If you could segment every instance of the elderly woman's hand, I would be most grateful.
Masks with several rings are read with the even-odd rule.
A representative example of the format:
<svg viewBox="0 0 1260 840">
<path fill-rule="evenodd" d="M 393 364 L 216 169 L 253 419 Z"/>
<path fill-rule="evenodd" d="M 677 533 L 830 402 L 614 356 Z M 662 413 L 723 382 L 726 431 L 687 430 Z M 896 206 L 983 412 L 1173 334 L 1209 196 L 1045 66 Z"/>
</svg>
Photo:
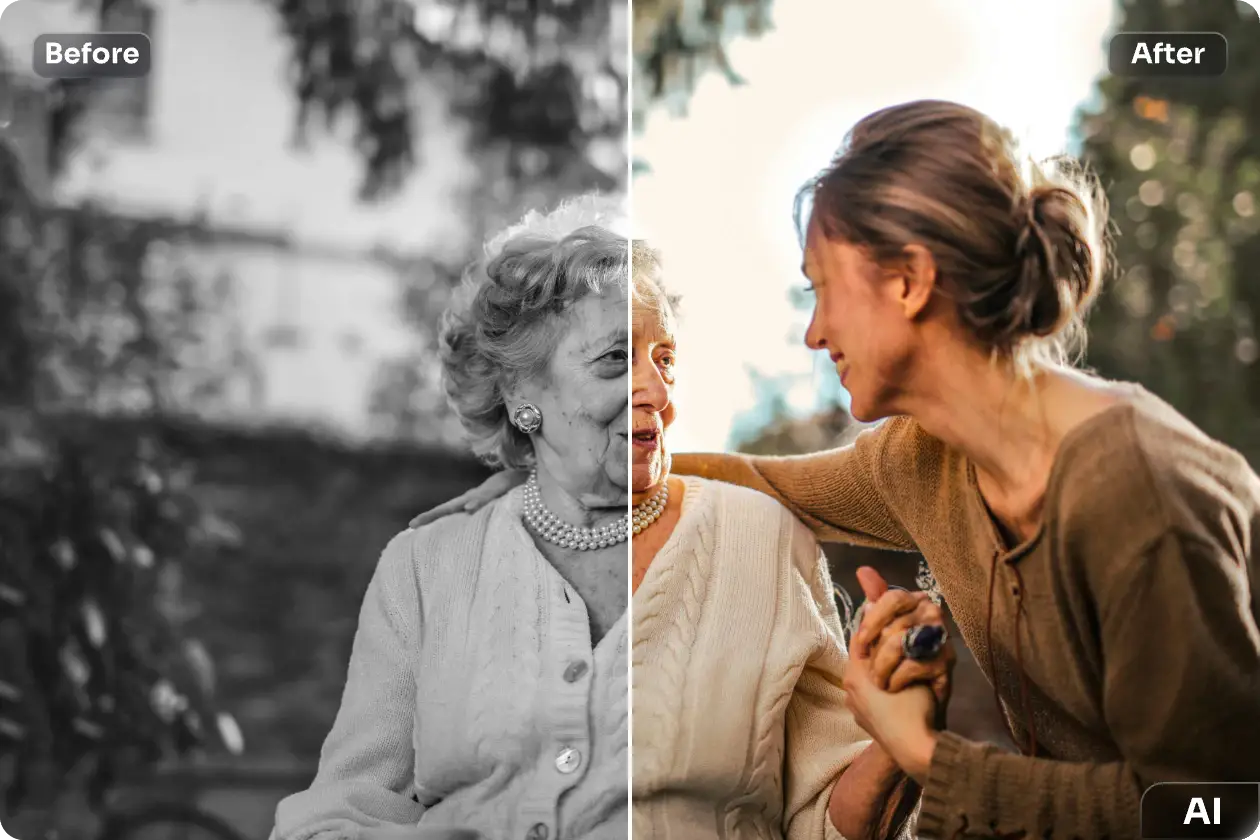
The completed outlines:
<svg viewBox="0 0 1260 840">
<path fill-rule="evenodd" d="M 503 470 L 493 474 L 480 485 L 455 498 L 417 516 L 410 521 L 408 527 L 413 529 L 450 515 L 463 512 L 471 513 L 502 496 L 528 479 L 529 472 L 525 470 Z"/>
<path fill-rule="evenodd" d="M 877 689 L 890 692 L 897 692 L 919 683 L 932 689 L 943 713 L 950 696 L 952 671 L 956 661 L 956 654 L 948 638 L 935 657 L 918 661 L 907 657 L 904 645 L 907 632 L 916 627 L 938 628 L 941 635 L 946 632 L 943 611 L 924 593 L 891 588 L 877 571 L 867 566 L 858 570 L 858 579 L 866 597 L 859 626 L 850 643 L 852 658 L 867 660 L 872 682 Z"/>
<path fill-rule="evenodd" d="M 843 684 L 846 692 L 846 704 L 856 721 L 883 749 L 906 774 L 922 785 L 925 781 L 936 745 L 936 730 L 934 723 L 939 705 L 927 687 L 915 684 L 899 692 L 884 691 L 875 684 L 870 659 L 851 659 L 846 668 Z"/>
</svg>

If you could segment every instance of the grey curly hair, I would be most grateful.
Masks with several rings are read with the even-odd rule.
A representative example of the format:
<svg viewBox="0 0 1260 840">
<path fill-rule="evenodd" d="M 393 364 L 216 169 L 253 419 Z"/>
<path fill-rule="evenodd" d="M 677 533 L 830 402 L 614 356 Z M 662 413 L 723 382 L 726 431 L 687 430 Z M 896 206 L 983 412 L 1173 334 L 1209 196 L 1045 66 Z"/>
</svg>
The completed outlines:
<svg viewBox="0 0 1260 840">
<path fill-rule="evenodd" d="M 566 201 L 548 213 L 533 212 L 486 244 L 485 256 L 468 269 L 459 295 L 443 316 L 439 339 L 444 385 L 448 401 L 467 432 L 473 452 L 492 467 L 519 468 L 533 464 L 534 454 L 529 438 L 511 425 L 505 399 L 515 384 L 545 372 L 564 325 L 563 314 L 577 301 L 611 287 L 625 290 L 628 282 L 628 239 L 615 231 L 624 221 L 621 202 L 613 197 L 587 195 Z"/>
<path fill-rule="evenodd" d="M 662 318 L 677 316 L 681 298 L 668 290 L 663 279 L 662 257 L 661 252 L 642 239 L 634 239 L 631 248 L 631 269 L 633 277 L 632 294 L 632 302 L 635 312 L 641 311 Z"/>
</svg>

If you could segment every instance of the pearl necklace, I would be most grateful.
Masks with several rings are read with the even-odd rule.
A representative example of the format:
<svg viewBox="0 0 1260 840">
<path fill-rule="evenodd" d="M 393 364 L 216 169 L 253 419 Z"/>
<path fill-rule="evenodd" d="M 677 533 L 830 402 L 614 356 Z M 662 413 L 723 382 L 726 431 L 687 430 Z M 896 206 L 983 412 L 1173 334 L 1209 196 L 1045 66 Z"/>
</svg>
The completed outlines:
<svg viewBox="0 0 1260 840">
<path fill-rule="evenodd" d="M 648 499 L 635 506 L 633 512 L 633 534 L 638 535 L 658 520 L 664 512 L 668 503 L 668 481 L 665 481 L 654 495 Z"/>
<path fill-rule="evenodd" d="M 564 548 L 583 550 L 595 550 L 624 542 L 628 537 L 627 521 L 623 518 L 598 528 L 574 526 L 564 522 L 554 515 L 545 505 L 537 481 L 537 475 L 534 471 L 525 485 L 524 510 L 524 519 L 534 533 L 546 541 Z"/>
</svg>

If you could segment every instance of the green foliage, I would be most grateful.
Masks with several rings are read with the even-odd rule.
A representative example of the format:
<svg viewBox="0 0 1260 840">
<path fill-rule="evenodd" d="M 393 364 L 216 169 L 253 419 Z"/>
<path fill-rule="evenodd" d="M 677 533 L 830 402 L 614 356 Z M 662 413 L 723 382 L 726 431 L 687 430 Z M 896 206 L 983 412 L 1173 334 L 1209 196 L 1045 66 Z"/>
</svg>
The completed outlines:
<svg viewBox="0 0 1260 840">
<path fill-rule="evenodd" d="M 46 450 L 27 445 L 25 464 L 10 458 L 0 489 L 0 542 L 5 552 L 0 597 L 5 615 L 4 661 L 18 666 L 0 684 L 9 703 L 0 722 L 6 741 L 1 748 L 17 760 L 5 781 L 5 812 L 19 811 L 27 803 L 46 808 L 48 779 L 88 778 L 93 795 L 101 796 L 120 769 L 191 749 L 218 727 L 218 716 L 212 704 L 213 675 L 203 647 L 180 632 L 179 560 L 196 526 L 197 510 L 180 487 L 168 484 L 177 471 L 159 448 L 143 438 L 133 450 L 103 452 L 90 427 L 44 423 L 38 435 Z"/>
<path fill-rule="evenodd" d="M 1115 227 L 1114 274 L 1091 320 L 1089 362 L 1105 375 L 1138 381 L 1170 401 L 1208 433 L 1243 451 L 1253 463 L 1260 463 L 1260 349 L 1255 321 L 1260 317 L 1260 285 L 1255 271 L 1260 252 L 1260 112 L 1260 23 L 1253 9 L 1233 0 L 1192 2 L 1121 3 L 1117 29 L 1132 31 L 1216 31 L 1225 35 L 1230 45 L 1229 70 L 1221 79 L 1203 80 L 1104 78 L 1100 84 L 1101 104 L 1080 116 L 1085 156 L 1107 191 Z"/>
<path fill-rule="evenodd" d="M 335 132 L 345 121 L 354 126 L 354 143 L 364 162 L 363 199 L 378 200 L 392 197 L 418 165 L 416 137 L 425 120 L 452 121 L 447 109 L 468 131 L 468 148 L 480 181 L 448 209 L 466 219 L 469 242 L 479 243 L 532 208 L 552 205 L 565 196 L 591 190 L 612 191 L 624 186 L 627 99 L 625 5 L 600 2 L 481 0 L 390 0 L 366 5 L 356 0 L 275 0 L 275 7 L 292 47 L 295 95 L 299 104 L 299 138 L 319 129 Z M 411 350 L 383 365 L 375 383 L 372 410 L 378 431 L 387 435 L 432 438 L 437 428 L 452 436 L 455 425 L 439 387 L 435 327 L 463 268 L 476 254 L 402 266 L 402 308 L 414 330 Z M 450 105 L 439 108 L 417 94 L 421 83 L 441 88 Z"/>
<path fill-rule="evenodd" d="M 734 37 L 758 37 L 770 29 L 772 0 L 637 0 L 633 3 L 634 21 L 634 78 L 633 129 L 639 133 L 651 109 L 662 106 L 683 113 L 698 80 L 707 72 L 721 72 L 730 84 L 742 84 L 742 79 L 727 57 L 726 46 Z"/>
<path fill-rule="evenodd" d="M 369 4 L 353 0 L 256 0 L 273 7 L 291 50 L 291 79 L 298 106 L 297 140 L 299 147 L 314 129 L 342 136 L 345 127 L 363 162 L 362 198 L 373 201 L 394 196 L 419 165 L 417 140 L 423 120 L 450 122 L 451 113 L 467 127 L 470 153 L 489 158 L 488 189 L 501 178 L 512 190 L 577 179 L 585 188 L 612 187 L 625 163 L 597 166 L 589 159 L 601 141 L 621 147 L 624 141 L 627 88 L 624 8 L 614 3 L 555 0 L 381 0 Z M 79 127 L 97 89 L 91 81 L 71 80 L 52 84 L 50 161 L 55 172 L 75 149 Z M 136 0 L 80 0 L 105 22 L 134 20 Z M 440 87 L 448 102 L 434 103 L 418 93 L 425 87 Z"/>
<path fill-rule="evenodd" d="M 214 707 L 212 668 L 202 646 L 184 633 L 179 564 L 190 547 L 213 540 L 199 507 L 187 493 L 190 476 L 155 440 L 141 435 L 120 449 L 96 437 L 90 417 L 119 410 L 144 416 L 164 405 L 173 372 L 204 331 L 205 302 L 189 299 L 191 286 L 177 270 L 162 272 L 157 283 L 147 261 L 155 249 L 153 231 L 128 223 L 111 223 L 89 211 L 54 213 L 39 206 L 26 190 L 16 156 L 0 143 L 0 294 L 5 364 L 0 382 L 0 648 L 0 787 L 5 815 L 48 814 L 59 791 L 85 781 L 99 797 L 119 770 L 226 737 L 234 747 L 235 726 Z"/>
<path fill-rule="evenodd" d="M 507 174 L 511 179 L 542 180 L 560 177 L 574 158 L 584 156 L 592 140 L 601 137 L 621 138 L 625 131 L 625 73 L 618 56 L 625 52 L 614 36 L 614 4 L 536 0 L 527 4 L 505 0 L 428 0 L 422 3 L 393 0 L 367 4 L 350 0 L 277 0 L 276 7 L 294 47 L 295 89 L 304 128 L 321 117 L 329 126 L 344 112 L 352 115 L 366 171 L 364 196 L 388 195 L 419 162 L 415 157 L 416 83 L 422 77 L 439 83 L 454 96 L 454 110 L 469 122 L 473 148 L 500 147 L 507 150 Z"/>
<path fill-rule="evenodd" d="M 351 644 L 364 591 L 382 549 L 417 511 L 444 501 L 486 478 L 488 470 L 467 454 L 400 443 L 362 448 L 294 429 L 235 429 L 185 421 L 165 421 L 154 427 L 123 421 L 100 426 L 100 433 L 123 444 L 145 433 L 156 435 L 166 450 L 196 465 L 196 481 L 189 493 L 219 520 L 231 523 L 231 543 L 195 546 L 182 565 L 185 593 L 198 610 L 187 618 L 187 628 L 205 642 L 217 665 L 219 699 L 238 719 L 253 764 L 295 761 L 312 766 L 340 703 Z"/>
</svg>

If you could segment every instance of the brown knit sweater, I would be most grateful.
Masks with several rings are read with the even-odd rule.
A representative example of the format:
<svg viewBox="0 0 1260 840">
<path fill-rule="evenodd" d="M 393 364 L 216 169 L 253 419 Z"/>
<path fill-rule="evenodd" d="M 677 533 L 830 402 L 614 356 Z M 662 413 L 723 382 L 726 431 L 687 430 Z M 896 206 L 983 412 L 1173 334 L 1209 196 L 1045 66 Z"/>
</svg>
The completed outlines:
<svg viewBox="0 0 1260 840">
<path fill-rule="evenodd" d="M 825 539 L 922 552 L 968 645 L 994 684 L 1023 755 L 1015 755 L 944 732 L 940 736 L 923 795 L 918 832 L 930 838 L 1138 838 L 1140 796 L 1153 782 L 1177 780 L 1260 781 L 1260 545 L 1260 480 L 1239 454 L 1209 439 L 1164 402 L 1138 388 L 1131 400 L 1103 412 L 1071 432 L 1062 442 L 1047 487 L 1042 525 L 1036 536 L 1012 550 L 1004 544 L 978 491 L 972 464 L 960 453 L 928 435 L 911 418 L 892 418 L 841 449 L 793 458 L 677 455 L 673 470 L 748 486 L 776 497 Z"/>
</svg>

